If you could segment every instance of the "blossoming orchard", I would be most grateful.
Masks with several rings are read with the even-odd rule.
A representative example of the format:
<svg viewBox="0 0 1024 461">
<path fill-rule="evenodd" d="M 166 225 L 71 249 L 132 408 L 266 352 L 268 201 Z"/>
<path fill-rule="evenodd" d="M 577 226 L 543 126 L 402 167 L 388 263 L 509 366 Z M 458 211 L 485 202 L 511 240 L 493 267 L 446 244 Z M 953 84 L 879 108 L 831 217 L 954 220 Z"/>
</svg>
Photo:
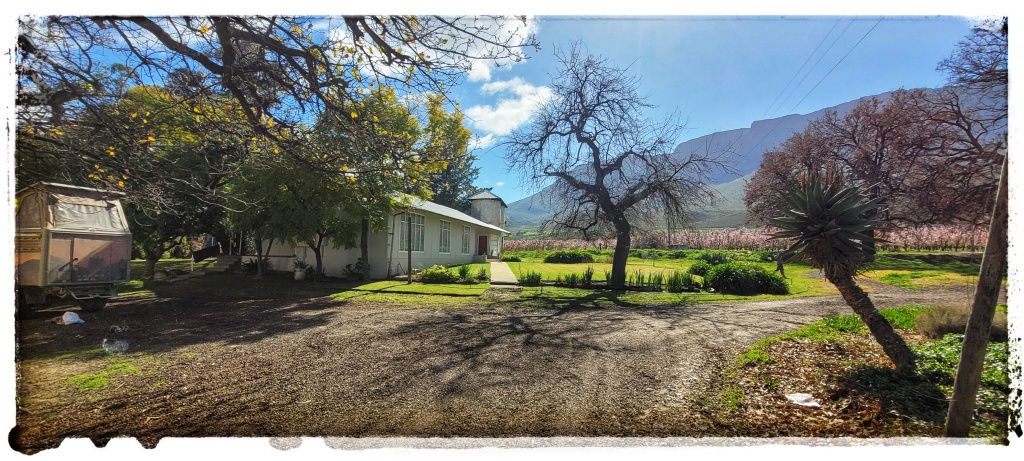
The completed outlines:
<svg viewBox="0 0 1024 461">
<path fill-rule="evenodd" d="M 670 235 L 666 230 L 638 233 L 633 236 L 632 247 L 664 249 L 674 248 L 722 250 L 771 250 L 780 249 L 781 243 L 767 239 L 775 230 L 771 228 L 741 228 L 735 229 L 700 230 L 675 230 Z M 880 233 L 883 240 L 878 247 L 882 250 L 897 251 L 982 251 L 987 243 L 987 229 L 983 227 L 956 225 L 930 225 L 890 230 Z M 597 239 L 590 241 L 579 239 L 509 238 L 505 243 L 505 251 L 527 251 L 573 249 L 608 249 L 614 247 L 614 239 Z"/>
</svg>

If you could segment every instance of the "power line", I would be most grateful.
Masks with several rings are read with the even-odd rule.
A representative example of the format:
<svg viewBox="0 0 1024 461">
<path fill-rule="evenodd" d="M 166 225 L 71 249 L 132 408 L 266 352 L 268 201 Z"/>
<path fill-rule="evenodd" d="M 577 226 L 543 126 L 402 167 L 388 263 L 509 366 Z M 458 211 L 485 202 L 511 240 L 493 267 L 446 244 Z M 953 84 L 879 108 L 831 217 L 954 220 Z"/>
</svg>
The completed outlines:
<svg viewBox="0 0 1024 461">
<path fill-rule="evenodd" d="M 775 98 L 766 110 L 762 115 L 762 118 L 766 117 L 768 113 L 779 99 L 785 92 L 807 64 L 814 56 L 834 30 L 842 20 L 840 17 L 833 25 L 825 36 L 821 39 L 816 47 L 812 52 L 805 60 L 800 67 L 794 74 L 784 87 Z"/>
<path fill-rule="evenodd" d="M 793 112 L 832 72 L 836 68 L 842 63 L 877 26 L 881 22 L 883 18 L 880 18 L 854 45 L 807 93 L 801 99 L 798 103 L 791 108 L 789 112 Z M 752 145 L 744 155 L 745 156 L 751 152 L 754 147 L 764 141 L 782 122 L 782 117 L 780 117 L 777 123 L 756 143 Z"/>
<path fill-rule="evenodd" d="M 822 60 L 841 38 L 853 23 L 857 19 L 851 19 L 850 23 L 848 23 L 841 33 L 836 37 L 825 51 L 812 66 L 796 85 L 791 89 L 789 93 L 772 114 L 773 117 L 776 114 L 795 92 Z"/>
<path fill-rule="evenodd" d="M 837 26 L 841 23 L 843 18 L 838 18 L 828 32 L 819 42 L 819 43 L 786 85 L 776 97 L 762 116 L 763 120 L 768 113 L 783 94 L 785 94 L 790 85 L 803 70 L 807 63 L 814 57 L 817 52 L 830 36 Z M 771 114 L 773 117 L 797 89 L 835 45 L 853 23 L 854 19 L 852 19 L 836 37 L 813 65 L 808 69 L 806 74 L 801 79 L 789 92 L 787 96 Z M 753 147 L 759 144 L 781 123 L 781 119 L 775 126 L 756 143 L 752 145 Z M 748 133 L 745 132 L 731 144 L 738 145 Z M 745 157 L 754 149 L 751 147 L 741 157 Z"/>
<path fill-rule="evenodd" d="M 884 18 L 880 18 L 861 38 L 828 72 L 811 89 L 790 111 L 794 110 L 824 81 L 824 79 L 828 77 L 834 69 L 838 67 L 857 47 L 880 23 Z"/>
</svg>

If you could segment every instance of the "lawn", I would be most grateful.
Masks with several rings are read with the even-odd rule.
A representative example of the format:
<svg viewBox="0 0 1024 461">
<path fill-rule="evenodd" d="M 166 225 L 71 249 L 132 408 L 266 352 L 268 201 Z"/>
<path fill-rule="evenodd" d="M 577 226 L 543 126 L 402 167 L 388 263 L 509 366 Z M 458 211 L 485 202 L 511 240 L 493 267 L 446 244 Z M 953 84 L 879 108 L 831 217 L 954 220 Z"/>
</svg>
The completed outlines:
<svg viewBox="0 0 1024 461">
<path fill-rule="evenodd" d="M 517 278 L 522 278 L 522 275 L 530 271 L 540 273 L 544 281 L 553 281 L 559 276 L 564 277 L 570 274 L 581 274 L 591 266 L 594 271 L 593 281 L 606 281 L 606 272 L 611 272 L 612 264 L 609 262 L 580 263 L 572 264 L 557 264 L 545 263 L 540 259 L 527 259 L 521 262 L 511 262 L 507 263 Z M 647 275 L 655 273 L 662 273 L 668 275 L 677 270 L 685 271 L 693 264 L 693 260 L 680 259 L 648 260 L 637 258 L 629 258 L 626 269 L 627 274 L 639 271 Z"/>
<path fill-rule="evenodd" d="M 861 275 L 875 281 L 910 289 L 920 289 L 934 287 L 955 287 L 976 285 L 980 266 L 975 257 L 953 254 L 884 253 L 877 256 L 876 261 L 867 266 Z"/>
<path fill-rule="evenodd" d="M 352 287 L 346 290 L 330 295 L 332 299 L 339 301 L 354 300 L 385 303 L 407 306 L 430 307 L 452 307 L 474 303 L 479 303 L 479 296 L 490 287 L 489 283 L 430 284 L 415 282 L 410 284 L 405 281 L 378 281 Z"/>
</svg>

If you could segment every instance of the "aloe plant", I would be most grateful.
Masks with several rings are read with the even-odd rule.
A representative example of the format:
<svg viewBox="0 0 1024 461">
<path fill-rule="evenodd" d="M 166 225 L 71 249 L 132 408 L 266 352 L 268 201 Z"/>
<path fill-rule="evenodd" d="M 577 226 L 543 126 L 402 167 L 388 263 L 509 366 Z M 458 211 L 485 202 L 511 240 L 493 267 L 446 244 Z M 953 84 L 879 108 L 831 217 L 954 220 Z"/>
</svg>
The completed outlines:
<svg viewBox="0 0 1024 461">
<path fill-rule="evenodd" d="M 780 255 L 785 261 L 799 255 L 807 259 L 813 267 L 820 269 L 827 280 L 838 289 L 846 302 L 860 317 L 898 370 L 909 371 L 915 369 L 914 355 L 903 339 L 877 310 L 869 297 L 854 281 L 858 268 L 873 256 L 875 240 L 871 232 L 878 222 L 868 217 L 881 206 L 882 198 L 870 200 L 855 187 L 842 187 L 836 182 L 823 189 L 820 179 L 812 176 L 803 188 L 790 190 L 783 202 L 784 216 L 768 220 L 781 230 L 771 235 L 772 239 L 794 239 L 793 244 Z"/>
</svg>

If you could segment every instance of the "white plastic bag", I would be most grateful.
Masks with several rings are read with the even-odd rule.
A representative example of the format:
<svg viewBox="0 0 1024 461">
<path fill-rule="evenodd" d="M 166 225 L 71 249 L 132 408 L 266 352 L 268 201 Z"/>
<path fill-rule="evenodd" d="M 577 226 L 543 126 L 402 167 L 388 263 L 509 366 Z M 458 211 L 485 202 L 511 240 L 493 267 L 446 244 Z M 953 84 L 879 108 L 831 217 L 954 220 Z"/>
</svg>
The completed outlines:
<svg viewBox="0 0 1024 461">
<path fill-rule="evenodd" d="M 820 408 L 820 405 L 811 395 L 803 393 L 795 393 L 793 394 L 787 394 L 786 396 L 792 403 L 803 406 L 807 407 L 816 408 Z"/>
<path fill-rule="evenodd" d="M 62 320 L 64 325 L 67 325 L 81 323 L 86 323 L 74 312 L 67 312 L 63 314 Z"/>
</svg>

